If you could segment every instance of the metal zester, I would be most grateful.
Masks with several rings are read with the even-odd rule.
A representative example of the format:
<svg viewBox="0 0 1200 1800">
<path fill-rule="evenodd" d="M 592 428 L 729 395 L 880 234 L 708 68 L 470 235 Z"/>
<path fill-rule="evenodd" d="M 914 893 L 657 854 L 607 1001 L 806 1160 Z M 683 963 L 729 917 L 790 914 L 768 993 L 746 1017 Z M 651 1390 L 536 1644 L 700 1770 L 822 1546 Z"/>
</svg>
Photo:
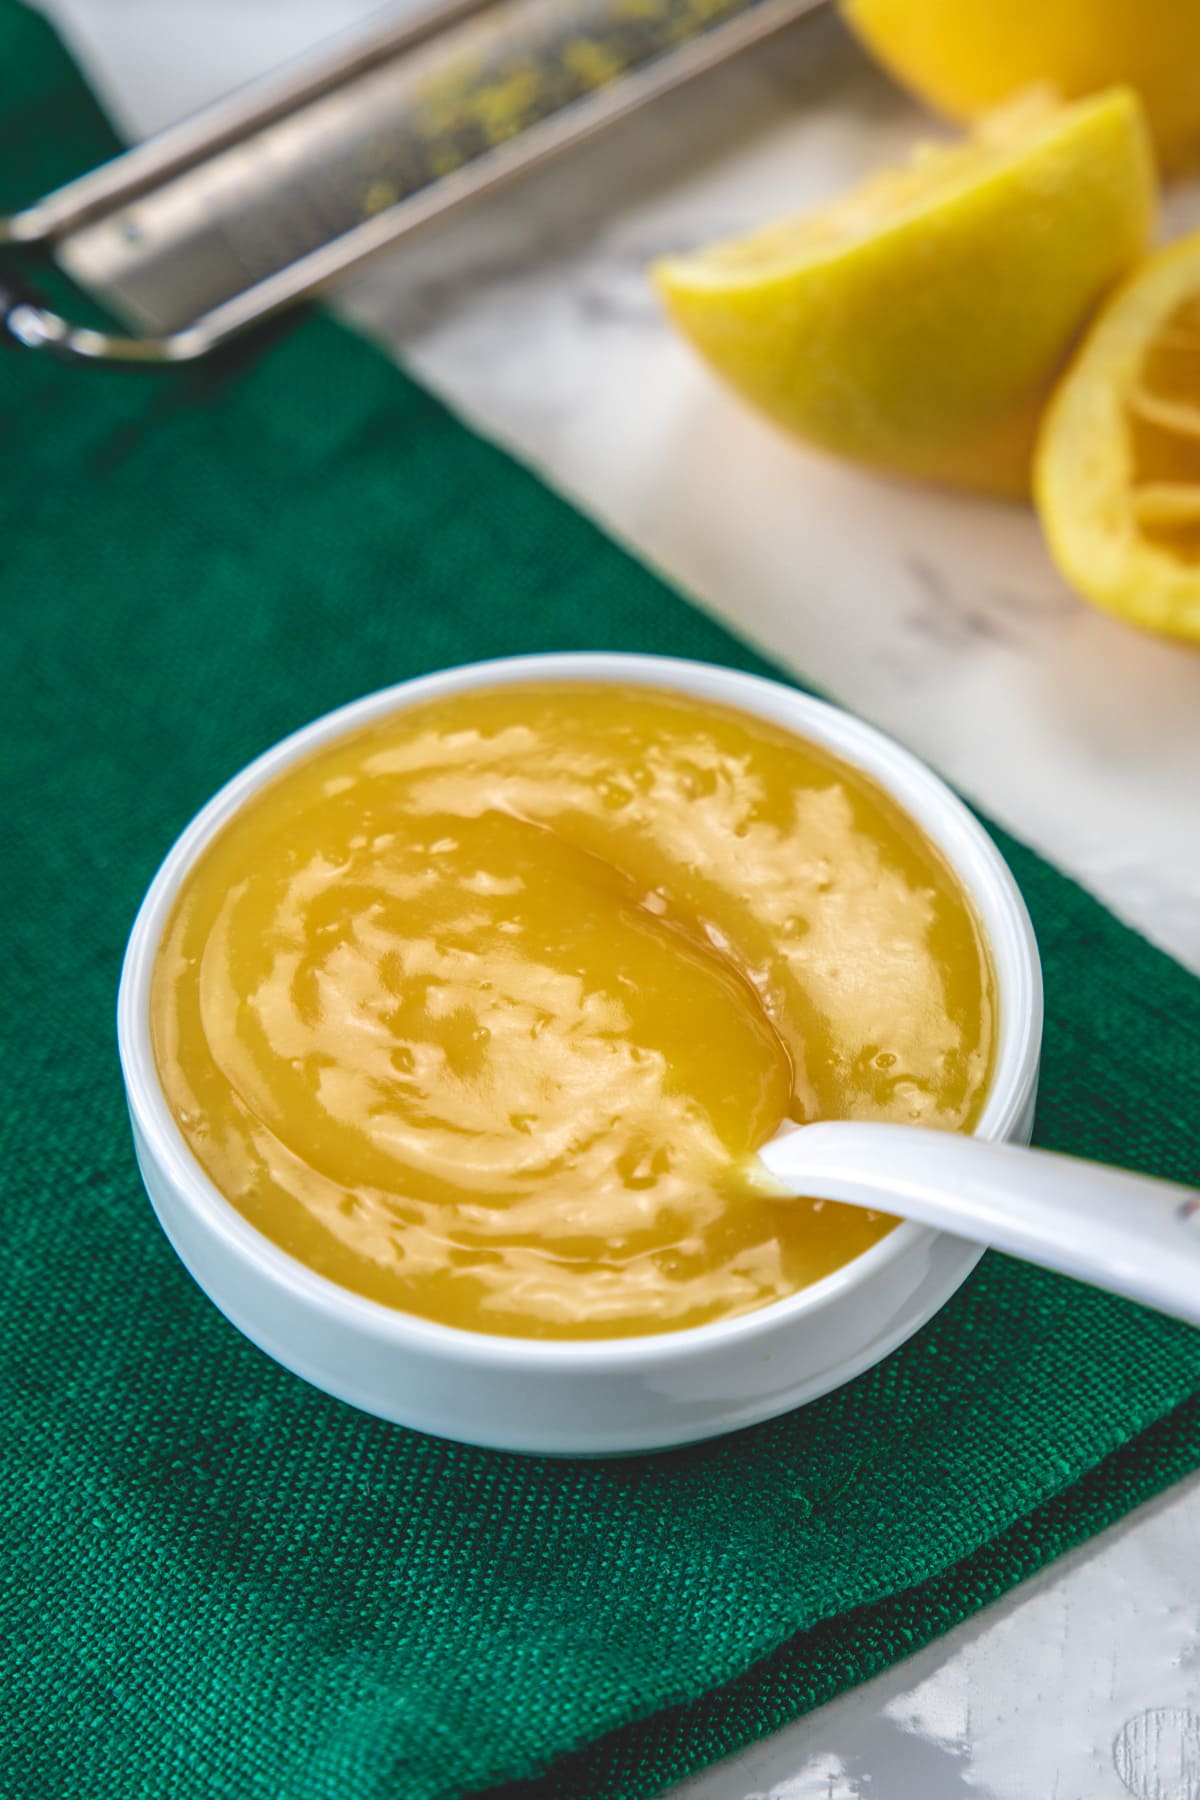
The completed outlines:
<svg viewBox="0 0 1200 1800">
<path fill-rule="evenodd" d="M 644 104 L 816 9 L 824 0 L 442 0 L 415 15 L 409 10 L 174 127 L 0 221 L 0 335 L 21 346 L 86 361 L 154 366 L 192 360 L 502 184 L 610 127 Z M 29 252 L 52 260 L 126 331 L 76 325 L 39 299 L 22 267 Z"/>
</svg>

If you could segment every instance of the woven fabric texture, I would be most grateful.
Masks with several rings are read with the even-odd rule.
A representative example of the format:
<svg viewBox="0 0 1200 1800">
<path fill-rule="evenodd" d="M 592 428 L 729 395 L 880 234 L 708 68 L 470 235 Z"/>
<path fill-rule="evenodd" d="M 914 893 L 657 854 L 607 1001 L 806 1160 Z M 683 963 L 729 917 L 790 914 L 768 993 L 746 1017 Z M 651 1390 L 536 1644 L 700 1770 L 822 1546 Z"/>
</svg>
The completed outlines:
<svg viewBox="0 0 1200 1800">
<path fill-rule="evenodd" d="M 0 363 L 1 843 L 2 847 L 0 1451 L 0 1793 L 58 1800 L 447 1800 L 499 1787 L 516 1796 L 634 1800 L 878 1670 L 1200 1461 L 1200 1334 L 992 1255 L 932 1325 L 879 1367 L 817 1405 L 737 1437 L 660 1457 L 617 1462 L 541 1462 L 473 1451 L 391 1428 L 304 1387 L 239 1337 L 191 1284 L 153 1221 L 132 1161 L 111 1020 L 121 949 L 140 895 L 175 833 L 220 782 L 263 746 L 317 713 L 383 683 L 463 659 L 539 648 L 638 648 L 763 669 L 762 661 L 356 338 L 315 317 L 208 370 L 154 380 L 60 368 L 15 352 Z M 1044 954 L 1049 1002 L 1040 1141 L 1182 1178 L 1197 1173 L 1193 1099 L 1200 1060 L 1200 986 L 1019 844 L 996 834 L 1030 903 Z M 45 26 L 10 0 L 0 3 L 0 206 L 16 203 L 107 153 L 107 130 Z"/>
</svg>

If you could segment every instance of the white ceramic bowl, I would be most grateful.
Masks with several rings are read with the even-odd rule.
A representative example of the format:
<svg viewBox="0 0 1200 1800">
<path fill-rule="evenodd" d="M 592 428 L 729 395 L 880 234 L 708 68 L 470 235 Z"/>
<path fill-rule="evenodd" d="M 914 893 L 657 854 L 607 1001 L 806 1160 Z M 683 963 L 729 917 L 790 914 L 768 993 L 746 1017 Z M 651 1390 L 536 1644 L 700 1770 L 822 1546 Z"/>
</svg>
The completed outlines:
<svg viewBox="0 0 1200 1800">
<path fill-rule="evenodd" d="M 613 682 L 685 692 L 774 722 L 828 748 L 876 779 L 939 846 L 969 893 L 993 954 L 999 1001 L 999 1043 L 989 1096 L 977 1130 L 984 1138 L 1029 1141 L 1043 1025 L 1040 966 L 1030 921 L 1014 881 L 988 837 L 959 800 L 921 763 L 864 723 L 782 685 L 719 667 L 660 658 L 600 653 L 539 655 L 455 668 L 377 693 L 320 719 L 261 756 L 217 794 L 179 838 L 157 874 L 135 921 L 124 963 L 117 1009 L 120 1053 L 139 1166 L 157 1216 L 184 1265 L 224 1314 L 262 1349 L 311 1383 L 365 1410 L 425 1432 L 510 1451 L 593 1455 L 650 1451 L 737 1430 L 807 1403 L 876 1363 L 930 1318 L 964 1280 L 981 1252 L 961 1240 L 907 1222 L 841 1269 L 793 1296 L 741 1317 L 675 1333 L 591 1343 L 528 1341 L 477 1334 L 411 1317 L 337 1286 L 287 1255 L 249 1224 L 210 1181 L 174 1122 L 156 1073 L 149 1030 L 149 991 L 155 955 L 179 888 L 199 855 L 250 795 L 319 746 L 384 715 L 442 695 L 539 680 Z"/>
</svg>

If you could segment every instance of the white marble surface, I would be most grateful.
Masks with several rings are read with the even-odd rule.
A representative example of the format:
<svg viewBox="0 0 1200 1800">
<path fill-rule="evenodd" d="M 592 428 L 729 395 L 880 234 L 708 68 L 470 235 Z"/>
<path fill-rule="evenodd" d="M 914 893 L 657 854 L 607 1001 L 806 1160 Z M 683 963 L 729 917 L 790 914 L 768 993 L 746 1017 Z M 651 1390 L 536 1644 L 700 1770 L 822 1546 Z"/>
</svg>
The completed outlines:
<svg viewBox="0 0 1200 1800">
<path fill-rule="evenodd" d="M 742 410 L 667 332 L 642 275 L 647 258 L 806 204 L 909 141 L 918 118 L 824 18 L 675 98 L 588 151 L 379 267 L 346 296 L 346 308 L 486 431 L 506 442 L 737 629 L 914 747 L 990 811 L 1172 953 L 1200 970 L 1200 655 L 1136 635 L 1078 602 L 1055 576 L 1027 512 L 897 486 L 807 455 Z M 1200 1800 L 1200 1481 L 1187 1483 L 908 1662 L 678 1790 L 677 1800 L 1079 1800 Z M 354 0 L 47 0 L 130 135 L 152 129 L 372 10 Z M 1200 196 L 1183 191 L 1170 202 L 1172 225 L 1200 223 Z"/>
</svg>

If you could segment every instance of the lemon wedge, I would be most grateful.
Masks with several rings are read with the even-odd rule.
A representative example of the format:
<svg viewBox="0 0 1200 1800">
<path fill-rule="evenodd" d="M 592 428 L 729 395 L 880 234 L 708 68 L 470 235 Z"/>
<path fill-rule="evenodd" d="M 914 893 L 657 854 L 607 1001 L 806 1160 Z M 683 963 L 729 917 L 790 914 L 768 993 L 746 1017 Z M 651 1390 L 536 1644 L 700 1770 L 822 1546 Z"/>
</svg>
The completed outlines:
<svg viewBox="0 0 1200 1800">
<path fill-rule="evenodd" d="M 1107 289 L 1142 254 L 1153 217 L 1154 190 L 1152 159 L 1138 101 L 1129 90 L 1116 89 L 1063 109 L 1045 94 L 1029 96 L 989 119 L 965 143 L 919 147 L 905 167 L 879 173 L 817 213 L 697 253 L 660 260 L 651 273 L 674 322 L 716 370 L 762 411 L 812 445 L 892 471 L 992 493 L 1026 494 L 1038 413 L 1084 324 Z"/>
<path fill-rule="evenodd" d="M 1091 329 L 1047 410 L 1036 452 L 1035 495 L 1051 552 L 1064 575 L 1083 595 L 1137 625 L 1200 641 L 1200 236 L 1199 232 L 1148 259 L 1114 295 Z"/>
<path fill-rule="evenodd" d="M 1164 166 L 1179 168 L 1200 158 L 1200 7 L 1195 0 L 955 0 L 842 0 L 842 13 L 864 44 L 891 74 L 946 117 L 965 122 L 1036 81 L 1050 81 L 1063 96 L 1076 97 L 1118 83 L 1127 83 L 1140 93 Z"/>
</svg>

